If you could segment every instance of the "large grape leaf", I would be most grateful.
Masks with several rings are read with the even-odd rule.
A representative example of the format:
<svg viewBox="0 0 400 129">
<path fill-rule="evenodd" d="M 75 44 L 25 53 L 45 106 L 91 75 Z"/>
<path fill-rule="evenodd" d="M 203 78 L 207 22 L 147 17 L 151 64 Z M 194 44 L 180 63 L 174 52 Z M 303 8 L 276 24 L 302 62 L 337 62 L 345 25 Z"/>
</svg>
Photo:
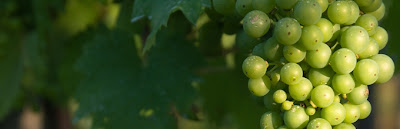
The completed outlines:
<svg viewBox="0 0 400 129">
<path fill-rule="evenodd" d="M 152 29 L 146 40 L 145 47 L 144 45 L 143 52 L 148 51 L 156 42 L 156 36 L 159 29 L 163 26 L 167 26 L 167 24 L 170 14 L 178 10 L 181 10 L 188 20 L 193 24 L 195 24 L 198 18 L 203 11 L 205 7 L 210 7 L 210 0 L 136 0 L 134 4 L 133 13 L 133 18 L 130 20 L 133 22 L 137 21 L 142 18 L 146 16 L 150 20 Z"/>
<path fill-rule="evenodd" d="M 191 84 L 194 77 L 193 73 L 195 68 L 198 67 L 202 60 L 193 44 L 187 41 L 183 38 L 187 32 L 181 30 L 190 30 L 191 26 L 184 18 L 183 15 L 177 15 L 170 23 L 168 28 L 161 30 L 157 36 L 157 45 L 153 49 L 142 61 L 137 54 L 131 31 L 116 30 L 110 31 L 106 29 L 97 30 L 83 48 L 83 54 L 78 60 L 76 64 L 77 69 L 82 72 L 85 76 L 76 90 L 76 97 L 80 104 L 79 108 L 76 115 L 78 119 L 87 115 L 93 116 L 94 125 L 97 127 L 114 128 L 157 129 L 174 128 L 176 121 L 171 113 L 171 109 L 175 107 L 179 110 L 189 107 L 195 95 L 194 89 Z"/>
</svg>

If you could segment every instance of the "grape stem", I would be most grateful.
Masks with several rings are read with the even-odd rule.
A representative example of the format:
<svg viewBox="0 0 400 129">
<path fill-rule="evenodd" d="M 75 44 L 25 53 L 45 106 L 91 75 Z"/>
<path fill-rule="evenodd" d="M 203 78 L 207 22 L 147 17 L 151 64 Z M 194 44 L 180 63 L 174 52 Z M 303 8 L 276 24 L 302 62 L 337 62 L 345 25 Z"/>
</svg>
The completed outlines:
<svg viewBox="0 0 400 129">
<path fill-rule="evenodd" d="M 312 102 L 314 101 L 310 100 L 310 103 L 313 108 L 317 108 L 317 106 Z"/>
<path fill-rule="evenodd" d="M 274 15 L 277 20 L 280 21 L 278 20 L 282 19 L 282 15 L 281 17 L 278 13 L 275 13 Z"/>
<path fill-rule="evenodd" d="M 334 45 L 334 46 L 331 47 L 332 52 L 335 48 L 339 43 L 340 42 L 336 42 Z"/>
</svg>

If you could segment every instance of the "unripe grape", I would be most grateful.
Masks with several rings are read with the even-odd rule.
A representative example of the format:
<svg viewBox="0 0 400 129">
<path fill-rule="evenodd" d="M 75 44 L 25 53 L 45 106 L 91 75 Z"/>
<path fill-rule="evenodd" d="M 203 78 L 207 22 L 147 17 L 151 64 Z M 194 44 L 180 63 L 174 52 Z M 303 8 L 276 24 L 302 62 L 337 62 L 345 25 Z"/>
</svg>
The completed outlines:
<svg viewBox="0 0 400 129">
<path fill-rule="evenodd" d="M 261 57 L 257 56 L 248 56 L 244 61 L 242 65 L 242 68 L 245 75 L 250 78 L 255 79 L 260 78 L 265 75 L 268 65 Z"/>
<path fill-rule="evenodd" d="M 258 38 L 261 37 L 266 34 L 269 30 L 271 21 L 270 20 L 268 16 L 264 12 L 256 10 L 250 11 L 252 12 L 247 13 L 243 20 L 243 28 L 246 33 L 250 36 L 254 38 Z"/>
<path fill-rule="evenodd" d="M 273 129 L 277 128 L 282 125 L 283 125 L 283 119 L 282 119 L 280 114 L 277 112 L 271 111 L 267 111 L 269 112 L 265 112 L 262 116 L 260 120 L 260 125 L 262 129 Z"/>
</svg>

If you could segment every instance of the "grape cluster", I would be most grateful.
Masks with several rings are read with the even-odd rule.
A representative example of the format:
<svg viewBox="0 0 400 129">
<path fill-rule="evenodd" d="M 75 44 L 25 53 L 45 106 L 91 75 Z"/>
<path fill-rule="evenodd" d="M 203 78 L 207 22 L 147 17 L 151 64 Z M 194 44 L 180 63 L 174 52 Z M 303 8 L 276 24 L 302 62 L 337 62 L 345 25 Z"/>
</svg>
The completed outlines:
<svg viewBox="0 0 400 129">
<path fill-rule="evenodd" d="M 248 88 L 254 96 L 264 97 L 264 104 L 268 111 L 262 115 L 260 122 L 261 129 L 285 128 L 330 129 L 348 129 L 355 128 L 352 123 L 360 119 L 365 119 L 371 112 L 371 104 L 367 99 L 369 94 L 368 85 L 387 82 L 394 75 L 394 62 L 388 55 L 378 53 L 386 46 L 388 39 L 388 32 L 378 24 L 385 14 L 385 6 L 382 0 L 250 0 L 213 0 L 213 8 L 220 14 L 227 16 L 238 15 L 243 17 L 242 21 L 244 33 L 238 33 L 237 37 L 246 37 L 254 40 L 236 40 L 245 44 L 254 44 L 251 54 L 243 62 L 242 67 L 244 74 L 249 78 Z"/>
</svg>

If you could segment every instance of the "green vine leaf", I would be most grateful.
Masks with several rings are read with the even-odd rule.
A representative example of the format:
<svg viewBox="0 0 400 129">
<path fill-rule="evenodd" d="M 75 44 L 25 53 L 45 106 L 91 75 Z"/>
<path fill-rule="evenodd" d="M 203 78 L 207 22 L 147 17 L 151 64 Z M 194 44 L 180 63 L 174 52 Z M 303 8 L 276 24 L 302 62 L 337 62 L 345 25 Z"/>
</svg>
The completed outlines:
<svg viewBox="0 0 400 129">
<path fill-rule="evenodd" d="M 170 15 L 176 11 L 181 10 L 187 19 L 193 24 L 195 24 L 198 18 L 204 10 L 204 7 L 209 7 L 211 3 L 210 0 L 154 0 L 136 0 L 134 4 L 133 13 L 133 17 L 130 22 L 135 22 L 144 17 L 147 17 L 150 21 L 152 29 L 146 40 L 146 42 L 143 49 L 143 53 L 147 52 L 150 48 L 156 44 L 156 36 L 158 32 L 162 26 L 166 26 Z"/>
</svg>

